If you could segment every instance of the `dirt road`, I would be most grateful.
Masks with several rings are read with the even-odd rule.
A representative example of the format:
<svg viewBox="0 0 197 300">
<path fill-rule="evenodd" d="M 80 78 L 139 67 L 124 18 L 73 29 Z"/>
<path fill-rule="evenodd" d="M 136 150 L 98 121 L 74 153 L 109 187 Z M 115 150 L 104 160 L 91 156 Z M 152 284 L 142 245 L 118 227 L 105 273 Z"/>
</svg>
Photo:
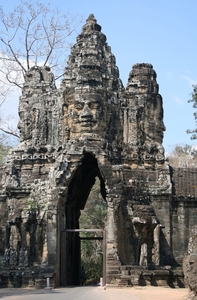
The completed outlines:
<svg viewBox="0 0 197 300">
<path fill-rule="evenodd" d="M 88 286 L 78 287 L 55 289 L 50 291 L 42 290 L 16 289 L 0 289 L 0 299 L 11 300 L 74 300 L 72 299 L 79 300 L 159 300 L 187 300 L 188 290 L 186 289 L 181 289 L 177 288 L 173 289 L 169 288 L 155 287 L 149 286 L 151 287 L 113 288 L 108 288 L 105 290 L 97 286 L 92 287 Z"/>
</svg>

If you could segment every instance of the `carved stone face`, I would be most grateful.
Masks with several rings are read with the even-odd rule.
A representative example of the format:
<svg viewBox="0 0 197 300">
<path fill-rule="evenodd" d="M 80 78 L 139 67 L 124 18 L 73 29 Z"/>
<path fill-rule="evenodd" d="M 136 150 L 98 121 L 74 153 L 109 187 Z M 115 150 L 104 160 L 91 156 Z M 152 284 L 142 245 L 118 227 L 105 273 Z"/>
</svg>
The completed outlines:
<svg viewBox="0 0 197 300">
<path fill-rule="evenodd" d="M 26 111 L 19 111 L 20 120 L 19 120 L 18 124 L 18 128 L 20 132 L 20 140 L 21 142 L 25 140 L 31 139 L 32 135 L 32 119 L 31 114 L 30 114 Z"/>
<path fill-rule="evenodd" d="M 67 114 L 68 126 L 70 130 L 70 135 L 72 138 L 75 134 L 84 133 L 94 133 L 101 134 L 105 132 L 106 125 L 105 110 L 104 112 L 103 102 L 100 94 L 96 93 L 88 93 L 80 95 L 75 93 L 74 99 L 68 102 L 67 109 Z"/>
<path fill-rule="evenodd" d="M 158 142 L 156 143 L 162 144 L 164 132 L 166 130 L 165 126 L 163 122 L 163 115 L 162 100 L 158 95 L 157 99 L 149 103 L 148 108 L 145 115 L 144 126 L 144 131 L 146 136 L 146 140 L 153 141 Z"/>
</svg>

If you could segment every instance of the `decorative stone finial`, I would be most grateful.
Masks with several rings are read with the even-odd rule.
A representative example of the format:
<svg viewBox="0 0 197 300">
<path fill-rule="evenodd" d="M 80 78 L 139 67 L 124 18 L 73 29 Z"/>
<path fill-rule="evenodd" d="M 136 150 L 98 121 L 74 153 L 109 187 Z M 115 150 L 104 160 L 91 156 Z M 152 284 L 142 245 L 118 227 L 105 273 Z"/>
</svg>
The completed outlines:
<svg viewBox="0 0 197 300">
<path fill-rule="evenodd" d="M 97 21 L 94 16 L 93 14 L 90 14 L 87 20 L 86 21 L 86 22 L 90 22 L 91 21 L 92 23 L 92 20 L 95 24 Z"/>
<path fill-rule="evenodd" d="M 98 23 L 97 25 L 97 20 L 95 18 L 93 14 L 90 14 L 87 20 L 86 19 L 86 23 L 83 27 L 83 31 L 86 31 L 95 30 L 100 32 L 101 31 L 101 27 Z"/>
</svg>

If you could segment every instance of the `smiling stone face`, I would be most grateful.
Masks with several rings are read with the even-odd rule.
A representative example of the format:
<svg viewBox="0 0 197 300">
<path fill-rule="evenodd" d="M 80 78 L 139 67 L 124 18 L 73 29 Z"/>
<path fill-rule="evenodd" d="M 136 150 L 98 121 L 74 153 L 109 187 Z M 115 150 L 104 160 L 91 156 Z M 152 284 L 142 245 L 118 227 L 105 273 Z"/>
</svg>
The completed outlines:
<svg viewBox="0 0 197 300">
<path fill-rule="evenodd" d="M 147 103 L 144 116 L 144 121 L 143 119 L 144 125 L 144 129 L 145 137 L 146 141 L 157 142 L 155 143 L 162 144 L 164 132 L 166 129 L 163 120 L 163 113 L 162 100 L 161 96 L 157 95 L 157 97 L 154 97 L 150 99 Z"/>
<path fill-rule="evenodd" d="M 71 138 L 77 134 L 84 133 L 92 133 L 101 134 L 101 135 L 105 134 L 106 124 L 106 120 L 104 108 L 102 98 L 100 94 L 95 92 L 96 93 L 91 93 L 79 94 L 77 93 L 72 96 L 66 105 L 67 107 L 66 112 L 67 116 L 67 120 Z"/>
<path fill-rule="evenodd" d="M 20 134 L 20 141 L 23 142 L 25 140 L 30 140 L 32 137 L 32 118 L 31 114 L 27 111 L 19 110 L 19 113 L 20 119 L 18 123 L 18 127 Z"/>
</svg>

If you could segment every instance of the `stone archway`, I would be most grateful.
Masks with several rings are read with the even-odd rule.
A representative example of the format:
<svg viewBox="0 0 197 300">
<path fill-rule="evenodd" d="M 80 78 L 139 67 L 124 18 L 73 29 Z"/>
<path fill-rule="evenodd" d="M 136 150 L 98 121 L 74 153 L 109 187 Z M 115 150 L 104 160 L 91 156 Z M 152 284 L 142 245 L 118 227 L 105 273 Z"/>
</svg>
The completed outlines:
<svg viewBox="0 0 197 300">
<path fill-rule="evenodd" d="M 80 269 L 81 263 L 80 246 L 79 227 L 79 223 L 80 211 L 84 209 L 87 200 L 90 192 L 96 180 L 96 177 L 98 177 L 100 181 L 100 191 L 103 198 L 106 199 L 106 195 L 104 179 L 99 169 L 97 160 L 92 153 L 86 152 L 83 157 L 80 166 L 75 170 L 68 186 L 68 192 L 65 201 L 65 211 L 63 214 L 65 217 L 65 230 L 61 232 L 60 243 L 60 286 L 76 285 L 80 285 Z"/>
</svg>

